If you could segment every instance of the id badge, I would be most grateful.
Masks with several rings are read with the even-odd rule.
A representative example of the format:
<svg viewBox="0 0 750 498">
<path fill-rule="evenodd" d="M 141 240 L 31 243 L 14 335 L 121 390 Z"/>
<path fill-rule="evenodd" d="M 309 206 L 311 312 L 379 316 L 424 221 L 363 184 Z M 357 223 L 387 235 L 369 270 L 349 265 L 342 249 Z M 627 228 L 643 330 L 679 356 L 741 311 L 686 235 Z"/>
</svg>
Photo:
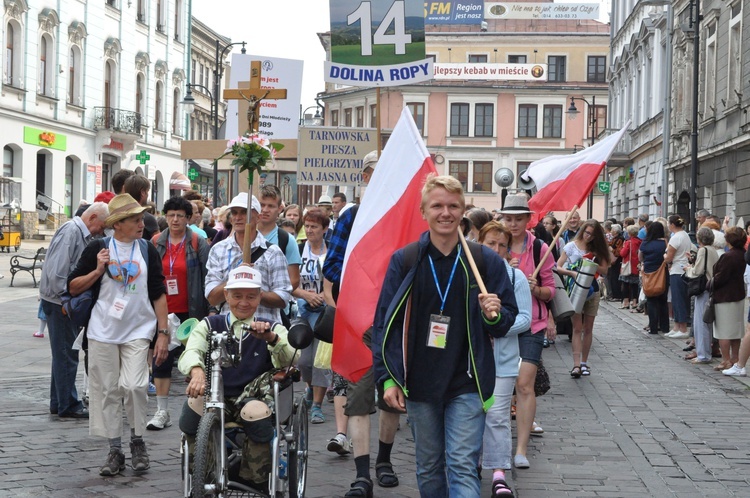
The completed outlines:
<svg viewBox="0 0 750 498">
<path fill-rule="evenodd" d="M 428 337 L 427 346 L 440 349 L 445 349 L 446 345 L 450 321 L 450 317 L 439 315 L 431 314 L 430 319 L 430 327 Z"/>
<path fill-rule="evenodd" d="M 110 317 L 120 320 L 123 316 L 128 304 L 129 300 L 127 297 L 117 297 L 114 301 L 110 309 L 109 314 Z"/>
<path fill-rule="evenodd" d="M 169 276 L 165 279 L 167 291 L 167 295 L 176 295 L 179 293 L 178 288 L 178 284 L 176 276 Z"/>
</svg>

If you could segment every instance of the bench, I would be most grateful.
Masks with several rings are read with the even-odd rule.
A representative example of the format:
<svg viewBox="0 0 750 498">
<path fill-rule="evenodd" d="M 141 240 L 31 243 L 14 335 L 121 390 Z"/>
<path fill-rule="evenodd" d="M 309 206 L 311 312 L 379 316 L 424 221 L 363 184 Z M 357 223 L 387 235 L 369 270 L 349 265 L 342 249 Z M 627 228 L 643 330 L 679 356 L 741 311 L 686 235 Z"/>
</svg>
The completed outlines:
<svg viewBox="0 0 750 498">
<path fill-rule="evenodd" d="M 10 261 L 10 271 L 12 275 L 10 287 L 13 287 L 13 282 L 17 273 L 23 271 L 30 273 L 33 279 L 35 289 L 38 285 L 37 280 L 35 275 L 37 270 L 41 271 L 47 250 L 46 248 L 39 248 L 34 257 L 27 257 L 19 255 L 14 255 Z"/>
</svg>

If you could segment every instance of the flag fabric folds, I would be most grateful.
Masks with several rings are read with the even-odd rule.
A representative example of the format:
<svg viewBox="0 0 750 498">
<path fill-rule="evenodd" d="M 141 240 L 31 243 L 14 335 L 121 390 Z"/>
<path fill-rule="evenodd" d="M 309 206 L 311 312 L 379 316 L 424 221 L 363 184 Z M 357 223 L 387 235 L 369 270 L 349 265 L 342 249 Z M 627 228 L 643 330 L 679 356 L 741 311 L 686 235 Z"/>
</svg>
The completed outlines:
<svg viewBox="0 0 750 498">
<path fill-rule="evenodd" d="M 417 240 L 427 227 L 420 210 L 422 188 L 427 175 L 436 171 L 429 153 L 408 109 L 404 108 L 390 138 L 380 157 L 355 219 L 347 246 L 335 319 L 332 361 L 332 369 L 353 382 L 357 382 L 372 365 L 372 353 L 362 342 L 363 334 L 372 324 L 379 295 L 391 256 L 398 249 Z"/>
<path fill-rule="evenodd" d="M 531 222 L 535 224 L 547 213 L 551 211 L 568 211 L 575 205 L 580 206 L 592 190 L 602 170 L 629 127 L 630 121 L 622 129 L 597 143 L 572 155 L 555 155 L 533 162 L 521 176 L 526 182 L 531 178 L 534 182 L 538 191 L 532 196 L 529 202 L 530 209 L 536 212 Z"/>
</svg>

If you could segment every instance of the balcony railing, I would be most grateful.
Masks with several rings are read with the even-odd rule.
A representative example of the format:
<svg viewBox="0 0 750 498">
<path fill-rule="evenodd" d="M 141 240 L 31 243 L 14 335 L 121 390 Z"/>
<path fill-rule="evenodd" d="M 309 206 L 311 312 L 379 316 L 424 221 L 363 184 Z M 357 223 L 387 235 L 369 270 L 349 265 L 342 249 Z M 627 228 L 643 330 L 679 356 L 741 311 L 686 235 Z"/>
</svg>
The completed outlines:
<svg viewBox="0 0 750 498">
<path fill-rule="evenodd" d="M 141 115 L 136 112 L 107 107 L 94 107 L 94 129 L 106 129 L 121 132 L 135 134 L 141 134 Z"/>
</svg>

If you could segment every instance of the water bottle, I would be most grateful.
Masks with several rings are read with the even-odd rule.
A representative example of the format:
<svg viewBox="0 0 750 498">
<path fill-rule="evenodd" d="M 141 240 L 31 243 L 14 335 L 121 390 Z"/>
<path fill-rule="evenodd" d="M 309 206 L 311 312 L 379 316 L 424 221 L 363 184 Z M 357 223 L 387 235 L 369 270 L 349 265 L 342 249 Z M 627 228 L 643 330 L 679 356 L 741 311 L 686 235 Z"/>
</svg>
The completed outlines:
<svg viewBox="0 0 750 498">
<path fill-rule="evenodd" d="M 287 455 L 283 454 L 280 459 L 279 461 L 278 474 L 280 479 L 286 479 L 287 475 Z"/>
</svg>

